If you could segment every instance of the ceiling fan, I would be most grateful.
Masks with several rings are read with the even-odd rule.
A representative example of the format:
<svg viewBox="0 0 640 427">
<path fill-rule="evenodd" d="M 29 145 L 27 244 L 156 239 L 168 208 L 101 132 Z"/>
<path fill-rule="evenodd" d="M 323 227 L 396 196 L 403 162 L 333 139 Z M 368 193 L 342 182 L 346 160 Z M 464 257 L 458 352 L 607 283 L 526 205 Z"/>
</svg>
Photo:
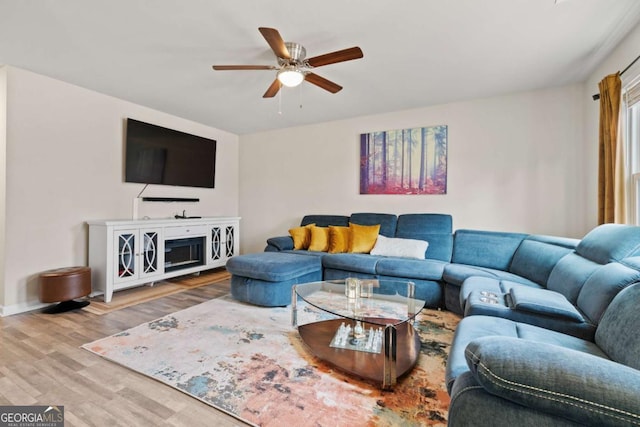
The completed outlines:
<svg viewBox="0 0 640 427">
<path fill-rule="evenodd" d="M 294 87 L 306 81 L 335 94 L 343 87 L 316 74 L 312 70 L 318 67 L 351 60 L 362 58 L 363 54 L 359 47 L 352 47 L 306 59 L 306 50 L 301 44 L 290 42 L 284 42 L 278 30 L 272 28 L 260 27 L 259 30 L 277 57 L 278 65 L 213 65 L 213 69 L 218 71 L 231 70 L 277 70 L 276 78 L 264 94 L 263 98 L 270 98 L 275 96 L 282 86 Z"/>
</svg>

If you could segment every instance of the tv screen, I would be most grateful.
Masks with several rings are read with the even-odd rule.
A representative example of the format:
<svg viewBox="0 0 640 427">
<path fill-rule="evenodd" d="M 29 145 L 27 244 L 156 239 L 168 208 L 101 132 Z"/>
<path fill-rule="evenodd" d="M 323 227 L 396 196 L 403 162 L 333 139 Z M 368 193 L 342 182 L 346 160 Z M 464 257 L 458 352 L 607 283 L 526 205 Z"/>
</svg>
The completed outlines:
<svg viewBox="0 0 640 427">
<path fill-rule="evenodd" d="M 215 180 L 216 141 L 128 118 L 126 122 L 125 182 L 179 186 L 214 188 Z"/>
</svg>

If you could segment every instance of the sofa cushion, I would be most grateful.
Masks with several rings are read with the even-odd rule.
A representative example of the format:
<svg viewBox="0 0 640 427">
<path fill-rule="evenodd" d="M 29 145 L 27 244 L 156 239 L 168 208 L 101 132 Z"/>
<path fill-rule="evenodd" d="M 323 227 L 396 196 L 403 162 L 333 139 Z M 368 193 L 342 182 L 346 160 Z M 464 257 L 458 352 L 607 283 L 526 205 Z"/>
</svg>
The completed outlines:
<svg viewBox="0 0 640 427">
<path fill-rule="evenodd" d="M 572 349 L 604 358 L 609 358 L 595 343 L 569 335 L 539 327 L 517 322 L 507 319 L 489 316 L 474 315 L 462 319 L 457 327 L 451 347 L 446 368 L 446 381 L 449 392 L 451 391 L 451 385 L 460 374 L 469 370 L 464 352 L 467 346 L 472 340 L 488 336 L 511 337 L 519 338 L 539 343 L 554 344 L 568 349 Z"/>
<path fill-rule="evenodd" d="M 579 293 L 587 279 L 602 266 L 575 253 L 570 253 L 559 260 L 549 276 L 547 283 L 547 288 L 554 291 L 562 293 L 571 303 L 576 304 Z"/>
<path fill-rule="evenodd" d="M 581 240 L 576 249 L 577 254 L 600 264 L 606 264 L 613 261 L 620 261 L 625 258 L 640 255 L 640 227 L 628 225 L 614 224 L 606 224 L 596 227 L 591 231 Z"/>
<path fill-rule="evenodd" d="M 308 225 L 313 223 L 320 227 L 337 226 L 343 226 L 347 227 L 349 222 L 349 217 L 341 215 L 307 215 L 302 218 L 300 226 Z"/>
<path fill-rule="evenodd" d="M 640 284 L 634 284 L 621 291 L 613 300 L 605 312 L 596 331 L 595 341 L 611 359 L 636 369 L 640 369 L 640 326 L 640 316 L 637 311 L 640 306 Z"/>
<path fill-rule="evenodd" d="M 458 264 L 463 264 L 494 269 L 499 270 L 508 271 L 514 254 L 516 250 L 527 234 L 513 233 L 495 232 L 476 230 L 463 230 L 455 231 L 454 240 L 452 262 Z"/>
<path fill-rule="evenodd" d="M 438 281 L 442 280 L 442 274 L 446 263 L 438 260 L 422 260 L 402 258 L 380 258 L 376 265 L 376 272 L 381 275 L 405 278 L 411 278 Z"/>
<path fill-rule="evenodd" d="M 514 254 L 512 262 L 508 271 L 533 281 L 541 285 L 545 286 L 553 268 L 560 259 L 574 250 L 565 246 L 551 243 L 548 238 L 539 239 L 538 236 L 529 236 L 523 240 Z"/>
<path fill-rule="evenodd" d="M 434 280 L 425 280 L 417 278 L 412 278 L 392 276 L 378 275 L 379 280 L 395 280 L 393 281 L 402 280 L 413 282 L 415 286 L 414 293 L 414 298 L 420 300 L 425 301 L 425 307 L 434 308 L 438 308 L 442 307 L 443 291 L 441 283 Z"/>
<path fill-rule="evenodd" d="M 292 236 L 278 236 L 267 239 L 267 246 L 264 251 L 276 251 L 291 250 L 294 248 Z"/>
<path fill-rule="evenodd" d="M 237 300 L 260 306 L 277 307 L 282 307 L 291 304 L 291 294 L 292 286 L 297 284 L 318 281 L 322 280 L 322 272 L 319 268 L 319 270 L 304 274 L 300 276 L 285 280 L 276 282 L 241 276 L 232 275 L 230 285 L 231 295 Z"/>
<path fill-rule="evenodd" d="M 559 415 L 585 425 L 636 425 L 640 419 L 640 409 L 636 399 L 640 392 L 640 372 L 623 365 L 589 354 L 552 345 L 541 345 L 535 342 L 513 338 L 487 336 L 473 341 L 467 347 L 465 352 L 469 367 L 475 378 L 487 392 L 529 408 Z"/>
<path fill-rule="evenodd" d="M 451 399 L 447 419 L 448 426 L 466 426 L 473 427 L 484 424 L 481 420 L 490 420 L 491 427 L 510 427 L 514 426 L 523 427 L 584 427 L 579 424 L 557 415 L 540 411 L 514 403 L 510 401 L 486 392 L 479 384 L 471 372 L 467 371 L 459 376 L 453 385 L 451 392 Z"/>
<path fill-rule="evenodd" d="M 560 294 L 541 288 L 537 289 L 513 283 L 513 287 L 505 294 L 497 290 L 475 290 L 468 294 L 464 306 L 464 317 L 478 315 L 499 317 L 523 324 L 532 325 L 574 336 L 583 339 L 593 341 L 596 326 L 587 321 L 583 320 L 581 313 Z M 463 288 L 469 280 L 480 279 L 472 277 L 463 283 Z M 517 305 L 512 302 L 515 298 Z"/>
<path fill-rule="evenodd" d="M 576 322 L 584 322 L 584 318 L 581 314 L 562 294 L 552 291 L 544 289 L 536 289 L 524 287 L 516 287 L 510 289 L 507 295 L 511 298 L 509 306 L 514 310 L 535 314 Z"/>
<path fill-rule="evenodd" d="M 599 269 L 587 279 L 581 290 L 577 299 L 577 305 L 593 324 L 598 324 L 604 312 L 616 295 L 627 286 L 635 282 L 640 281 L 640 271 L 628 267 L 619 263 L 609 263 Z"/>
<path fill-rule="evenodd" d="M 536 289 L 541 289 L 541 286 L 533 282 L 522 283 L 509 280 L 489 277 L 475 276 L 471 276 L 464 280 L 460 288 L 459 295 L 460 307 L 465 309 L 467 304 L 467 300 L 472 292 L 488 292 L 502 298 L 505 294 L 509 293 L 512 288 L 517 287 L 522 287 Z"/>
<path fill-rule="evenodd" d="M 364 273 L 375 275 L 376 273 L 376 265 L 381 258 L 367 254 L 337 253 L 335 254 L 329 254 L 322 257 L 322 264 L 324 268 L 328 268 L 336 270 L 341 270 Z"/>
<path fill-rule="evenodd" d="M 373 248 L 371 250 L 369 254 L 381 256 L 388 256 L 406 258 L 425 259 L 425 254 L 427 250 L 429 243 L 422 240 L 399 238 L 389 238 L 379 234 Z"/>
<path fill-rule="evenodd" d="M 634 257 L 629 257 L 622 260 L 620 263 L 630 268 L 640 271 L 640 256 L 632 256 Z"/>
<path fill-rule="evenodd" d="M 473 266 L 474 265 L 454 264 L 447 264 L 444 269 L 443 274 L 443 278 L 445 282 L 460 286 L 468 278 L 474 276 L 486 277 L 496 279 L 506 280 L 525 284 L 536 287 L 540 287 L 537 283 L 525 278 L 509 272 L 490 268 Z"/>
<path fill-rule="evenodd" d="M 233 275 L 273 282 L 287 281 L 314 272 L 321 271 L 321 257 L 299 255 L 290 253 L 266 252 L 261 253 L 247 254 L 231 257 L 226 264 L 226 269 Z"/>
<path fill-rule="evenodd" d="M 353 213 L 350 218 L 349 222 L 360 225 L 380 225 L 380 229 L 379 233 L 387 237 L 394 237 L 395 235 L 397 220 L 397 216 L 393 214 L 373 213 Z"/>
<path fill-rule="evenodd" d="M 398 216 L 395 237 L 423 240 L 430 243 L 425 255 L 425 258 L 435 259 L 445 261 L 451 261 L 453 243 L 452 226 L 452 219 L 450 215 L 440 214 L 404 214 Z"/>
<path fill-rule="evenodd" d="M 326 254 L 325 252 L 312 251 L 308 250 L 284 250 L 286 251 L 281 251 L 281 253 L 288 253 L 297 255 L 308 256 L 313 256 L 319 258 L 320 258 Z"/>
</svg>

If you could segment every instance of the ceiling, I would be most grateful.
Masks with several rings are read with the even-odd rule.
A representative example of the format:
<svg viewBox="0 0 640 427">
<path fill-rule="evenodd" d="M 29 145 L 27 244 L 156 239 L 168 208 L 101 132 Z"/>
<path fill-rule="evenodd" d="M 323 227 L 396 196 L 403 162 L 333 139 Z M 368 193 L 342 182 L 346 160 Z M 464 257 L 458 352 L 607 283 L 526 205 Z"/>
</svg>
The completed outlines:
<svg viewBox="0 0 640 427">
<path fill-rule="evenodd" d="M 640 0 L 389 0 L 326 0 L 314 3 L 297 0 L 99 0 L 48 0 L 30 1 L 0 0 L 0 63 L 15 66 L 237 134 L 242 134 L 327 121 L 582 82 L 640 19 Z M 261 98 L 275 76 L 275 71 L 212 71 L 212 64 L 277 64 L 274 55 L 257 29 L 261 26 L 277 28 L 285 40 L 304 44 L 308 57 L 360 45 L 365 58 L 315 69 L 316 73 L 345 87 L 334 95 L 306 82 L 298 88 L 285 88 L 274 99 Z"/>
</svg>

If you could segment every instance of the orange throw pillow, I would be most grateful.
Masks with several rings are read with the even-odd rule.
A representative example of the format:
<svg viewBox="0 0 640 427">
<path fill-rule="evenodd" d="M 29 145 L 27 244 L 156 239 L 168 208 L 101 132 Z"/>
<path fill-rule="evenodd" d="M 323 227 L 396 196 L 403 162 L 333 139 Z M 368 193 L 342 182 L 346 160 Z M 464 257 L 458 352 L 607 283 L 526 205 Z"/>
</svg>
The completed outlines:
<svg viewBox="0 0 640 427">
<path fill-rule="evenodd" d="M 288 230 L 294 242 L 294 250 L 306 249 L 308 248 L 311 240 L 310 229 L 316 224 L 307 224 L 309 225 L 293 228 Z"/>
<path fill-rule="evenodd" d="M 340 253 L 347 252 L 349 248 L 349 241 L 350 231 L 349 227 L 335 226 L 329 226 L 329 246 L 328 253 Z"/>
<path fill-rule="evenodd" d="M 310 251 L 327 252 L 329 248 L 329 228 L 325 227 L 320 227 L 314 226 L 310 228 L 311 241 L 308 249 Z"/>
<path fill-rule="evenodd" d="M 354 253 L 370 253 L 374 246 L 375 245 L 380 228 L 380 224 L 376 225 L 360 225 L 352 223 L 349 223 L 350 234 L 349 245 L 349 252 Z"/>
</svg>

